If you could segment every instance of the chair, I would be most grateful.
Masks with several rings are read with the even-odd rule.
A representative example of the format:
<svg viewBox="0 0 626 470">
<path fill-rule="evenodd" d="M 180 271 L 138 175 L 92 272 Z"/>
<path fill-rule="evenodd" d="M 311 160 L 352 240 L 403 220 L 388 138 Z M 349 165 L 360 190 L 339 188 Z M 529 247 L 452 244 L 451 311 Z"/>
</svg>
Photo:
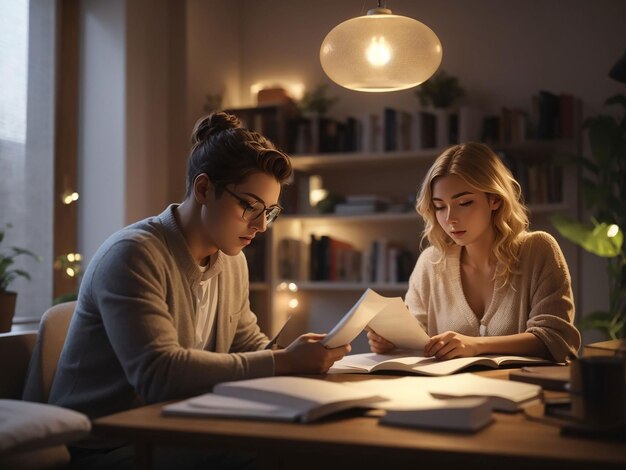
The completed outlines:
<svg viewBox="0 0 626 470">
<path fill-rule="evenodd" d="M 4 446 L 0 444 L 0 469 L 36 469 L 59 468 L 69 464 L 70 458 L 66 444 L 86 436 L 91 426 L 88 418 L 81 413 L 47 404 L 49 393 L 76 303 L 76 301 L 57 305 L 47 310 L 42 317 L 36 337 L 34 332 L 0 335 L 0 353 L 12 358 L 11 367 L 0 367 L 3 378 L 0 388 L 0 416 L 3 426 L 0 430 Z M 4 364 L 10 361 L 0 361 Z"/>
<path fill-rule="evenodd" d="M 51 387 L 56 371 L 58 362 L 67 334 L 70 322 L 76 305 L 75 301 L 56 305 L 47 310 L 42 317 L 40 324 L 36 342 L 30 362 L 22 399 L 35 402 L 47 403 Z"/>
</svg>

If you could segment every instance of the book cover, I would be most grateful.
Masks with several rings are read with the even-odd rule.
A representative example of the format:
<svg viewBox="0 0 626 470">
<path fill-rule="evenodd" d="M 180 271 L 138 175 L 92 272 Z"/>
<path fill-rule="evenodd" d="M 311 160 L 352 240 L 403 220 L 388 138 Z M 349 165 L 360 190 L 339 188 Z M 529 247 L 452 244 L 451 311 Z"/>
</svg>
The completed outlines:
<svg viewBox="0 0 626 470">
<path fill-rule="evenodd" d="M 466 432 L 476 432 L 493 422 L 492 415 L 492 408 L 487 398 L 472 398 L 447 400 L 435 399 L 431 397 L 432 401 L 426 404 L 412 405 L 387 410 L 385 414 L 380 420 L 381 424 L 409 427 Z"/>
<path fill-rule="evenodd" d="M 213 393 L 208 393 L 180 402 L 164 406 L 162 411 L 164 415 L 184 414 L 202 416 L 265 419 L 287 421 L 298 421 L 306 423 L 319 419 L 329 414 L 350 408 L 361 407 L 368 408 L 385 399 L 365 390 L 360 390 L 335 382 L 298 377 L 282 377 L 269 377 L 220 383 L 215 386 Z"/>
<path fill-rule="evenodd" d="M 539 385 L 544 389 L 562 391 L 567 391 L 570 379 L 570 368 L 566 365 L 553 366 L 523 367 L 518 370 L 511 371 L 509 375 L 509 380 L 517 381 Z"/>
</svg>

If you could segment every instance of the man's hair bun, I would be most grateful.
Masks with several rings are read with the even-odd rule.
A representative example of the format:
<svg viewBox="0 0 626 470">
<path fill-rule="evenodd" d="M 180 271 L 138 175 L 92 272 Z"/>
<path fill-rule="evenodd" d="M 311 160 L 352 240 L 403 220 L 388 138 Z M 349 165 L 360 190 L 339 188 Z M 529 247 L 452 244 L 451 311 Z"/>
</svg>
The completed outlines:
<svg viewBox="0 0 626 470">
<path fill-rule="evenodd" d="M 217 112 L 208 115 L 198 121 L 192 134 L 192 145 L 194 146 L 200 143 L 205 142 L 214 136 L 229 129 L 240 128 L 242 124 L 236 116 L 222 112 Z"/>
</svg>

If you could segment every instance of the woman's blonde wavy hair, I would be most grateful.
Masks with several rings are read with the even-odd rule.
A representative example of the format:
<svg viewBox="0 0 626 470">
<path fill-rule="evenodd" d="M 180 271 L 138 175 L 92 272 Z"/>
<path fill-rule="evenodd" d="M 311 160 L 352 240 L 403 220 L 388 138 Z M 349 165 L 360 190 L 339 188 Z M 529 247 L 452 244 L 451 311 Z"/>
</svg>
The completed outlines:
<svg viewBox="0 0 626 470">
<path fill-rule="evenodd" d="M 441 256 L 435 263 L 445 270 L 445 255 L 447 248 L 455 244 L 438 223 L 432 198 L 432 186 L 436 178 L 456 174 L 477 191 L 500 198 L 501 204 L 492 214 L 495 237 L 493 250 L 499 266 L 495 276 L 500 278 L 503 285 L 509 284 L 512 275 L 516 273 L 519 258 L 519 249 L 522 239 L 528 228 L 528 213 L 523 201 L 520 186 L 498 156 L 486 145 L 471 142 L 450 147 L 441 154 L 432 165 L 424 179 L 417 198 L 416 209 L 426 223 L 421 238 L 422 243 L 426 240 L 440 252 Z"/>
</svg>

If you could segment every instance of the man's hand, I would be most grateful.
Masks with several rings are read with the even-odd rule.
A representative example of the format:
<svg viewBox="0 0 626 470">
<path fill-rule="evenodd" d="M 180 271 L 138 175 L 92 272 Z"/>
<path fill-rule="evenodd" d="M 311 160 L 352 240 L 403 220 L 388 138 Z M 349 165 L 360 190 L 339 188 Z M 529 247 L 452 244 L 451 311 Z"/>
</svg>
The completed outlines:
<svg viewBox="0 0 626 470">
<path fill-rule="evenodd" d="M 323 334 L 308 333 L 300 336 L 295 340 L 285 349 L 273 351 L 275 363 L 275 375 L 304 374 L 313 374 L 326 373 L 331 366 L 338 360 L 344 357 L 351 349 L 351 345 L 346 345 L 331 349 L 328 349 L 319 342 L 326 336 Z"/>
<path fill-rule="evenodd" d="M 479 338 L 466 336 L 452 331 L 448 331 L 441 334 L 433 336 L 424 349 L 424 357 L 433 356 L 439 359 L 450 359 L 462 357 L 476 356 L 480 354 L 479 347 Z"/>
<path fill-rule="evenodd" d="M 378 354 L 385 354 L 395 349 L 395 345 L 374 332 L 371 328 L 367 327 L 367 334 L 368 342 L 372 352 Z"/>
</svg>

